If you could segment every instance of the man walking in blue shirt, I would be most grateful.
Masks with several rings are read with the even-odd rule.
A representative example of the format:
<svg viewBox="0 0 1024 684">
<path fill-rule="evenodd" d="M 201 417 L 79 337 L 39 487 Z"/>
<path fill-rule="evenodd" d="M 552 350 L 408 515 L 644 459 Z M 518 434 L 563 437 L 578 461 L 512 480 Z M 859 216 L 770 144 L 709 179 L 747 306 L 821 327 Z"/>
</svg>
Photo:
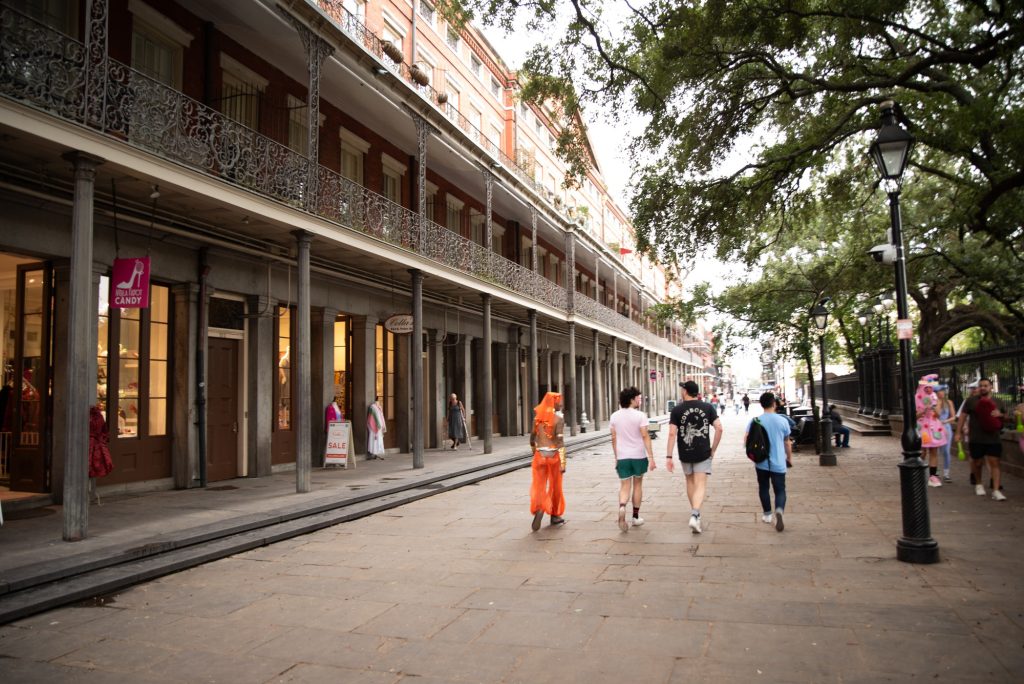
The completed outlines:
<svg viewBox="0 0 1024 684">
<path fill-rule="evenodd" d="M 764 412 L 761 417 L 754 419 L 760 421 L 768 436 L 769 446 L 769 457 L 760 463 L 755 464 L 759 490 L 759 496 L 762 506 L 762 521 L 769 524 L 773 522 L 771 501 L 769 493 L 769 483 L 775 495 L 775 510 L 774 521 L 777 532 L 782 532 L 784 528 L 783 515 L 787 498 L 786 494 L 785 479 L 788 464 L 791 459 L 792 447 L 789 439 L 790 425 L 785 417 L 776 413 L 776 400 L 773 393 L 767 392 L 761 395 L 759 400 Z M 750 429 L 748 424 L 744 438 L 744 444 Z"/>
</svg>

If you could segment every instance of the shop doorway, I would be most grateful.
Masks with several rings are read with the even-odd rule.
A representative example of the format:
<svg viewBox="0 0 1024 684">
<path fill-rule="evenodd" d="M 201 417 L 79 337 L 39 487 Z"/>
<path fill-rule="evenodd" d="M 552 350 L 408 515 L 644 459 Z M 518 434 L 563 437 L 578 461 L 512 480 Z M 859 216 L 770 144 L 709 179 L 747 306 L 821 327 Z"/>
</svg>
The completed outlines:
<svg viewBox="0 0 1024 684">
<path fill-rule="evenodd" d="M 53 310 L 52 270 L 49 264 L 34 262 L 11 255 L 0 254 L 0 355 L 3 365 L 3 384 L 0 388 L 0 486 L 9 491 L 48 493 L 50 485 L 50 431 L 52 412 L 52 392 L 51 385 L 53 352 L 51 341 Z"/>
<path fill-rule="evenodd" d="M 241 339 L 209 337 L 208 342 L 207 390 L 207 482 L 231 479 L 238 476 L 240 423 L 239 418 L 239 399 L 241 351 Z"/>
</svg>

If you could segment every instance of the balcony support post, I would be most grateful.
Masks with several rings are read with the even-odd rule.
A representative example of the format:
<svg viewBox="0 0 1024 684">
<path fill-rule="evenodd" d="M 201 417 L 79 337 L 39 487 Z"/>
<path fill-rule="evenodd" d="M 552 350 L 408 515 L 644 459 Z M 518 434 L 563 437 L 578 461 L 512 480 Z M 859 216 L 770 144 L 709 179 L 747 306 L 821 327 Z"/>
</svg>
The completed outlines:
<svg viewBox="0 0 1024 684">
<path fill-rule="evenodd" d="M 333 52 L 333 48 L 322 38 L 294 16 L 287 15 L 298 33 L 305 53 L 308 79 L 307 88 L 307 154 L 308 162 L 305 204 L 307 211 L 315 212 L 317 208 L 318 188 L 318 172 L 319 132 L 320 75 L 324 60 Z"/>
</svg>

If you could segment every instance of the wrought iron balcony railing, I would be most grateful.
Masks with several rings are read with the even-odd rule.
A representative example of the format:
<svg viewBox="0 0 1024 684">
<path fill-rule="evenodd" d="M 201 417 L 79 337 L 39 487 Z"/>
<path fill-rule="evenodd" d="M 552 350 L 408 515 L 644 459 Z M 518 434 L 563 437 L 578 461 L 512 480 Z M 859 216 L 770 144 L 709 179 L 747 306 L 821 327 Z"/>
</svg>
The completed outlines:
<svg viewBox="0 0 1024 684">
<path fill-rule="evenodd" d="M 113 59 L 91 61 L 82 43 L 0 4 L 0 95 L 64 119 L 102 132 L 125 143 L 321 217 L 339 225 L 368 235 L 563 312 L 568 310 L 564 287 L 379 195 L 325 167 L 313 164 L 307 157 L 235 121 L 220 112 Z M 647 347 L 678 354 L 676 346 L 593 300 L 581 295 L 575 298 L 578 314 L 644 341 Z M 87 93 L 99 93 L 97 103 Z M 90 87 L 99 78 L 101 88 Z"/>
<path fill-rule="evenodd" d="M 354 41 L 376 57 L 402 77 L 414 89 L 423 97 L 434 105 L 475 143 L 500 162 L 522 182 L 543 196 L 545 189 L 536 180 L 532 174 L 504 152 L 500 146 L 486 136 L 478 127 L 462 114 L 454 103 L 447 101 L 447 94 L 443 95 L 430 84 L 421 85 L 413 78 L 411 66 L 403 61 L 396 61 L 387 54 L 383 47 L 384 40 L 368 28 L 364 22 L 345 7 L 343 0 L 315 0 L 319 7 L 342 31 L 352 37 Z"/>
</svg>

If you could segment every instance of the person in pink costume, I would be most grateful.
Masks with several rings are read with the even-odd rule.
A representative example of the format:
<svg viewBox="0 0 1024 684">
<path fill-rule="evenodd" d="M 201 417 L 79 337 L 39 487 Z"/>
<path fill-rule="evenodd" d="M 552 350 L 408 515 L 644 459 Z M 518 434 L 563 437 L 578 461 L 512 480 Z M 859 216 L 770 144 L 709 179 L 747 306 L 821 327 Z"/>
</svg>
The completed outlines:
<svg viewBox="0 0 1024 684">
<path fill-rule="evenodd" d="M 938 475 L 938 450 L 948 442 L 948 437 L 939 416 L 939 412 L 941 408 L 936 390 L 939 385 L 937 374 L 929 374 L 921 378 L 915 397 L 917 424 L 917 429 L 921 437 L 923 457 L 927 458 L 929 466 L 928 487 L 942 487 L 942 482 Z"/>
</svg>

